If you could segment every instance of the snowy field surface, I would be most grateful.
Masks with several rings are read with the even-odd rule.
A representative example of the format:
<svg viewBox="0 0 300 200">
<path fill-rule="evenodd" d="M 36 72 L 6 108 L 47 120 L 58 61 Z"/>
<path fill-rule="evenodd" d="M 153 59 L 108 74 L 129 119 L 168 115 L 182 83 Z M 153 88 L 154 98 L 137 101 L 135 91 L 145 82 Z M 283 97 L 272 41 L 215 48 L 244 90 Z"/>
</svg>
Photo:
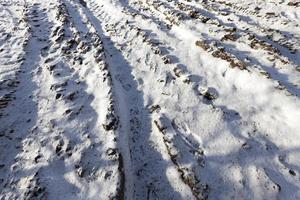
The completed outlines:
<svg viewBox="0 0 300 200">
<path fill-rule="evenodd" d="M 300 0 L 294 0 L 58 0 L 0 0 L 0 200 L 181 200 L 264 200 L 300 200 Z"/>
</svg>

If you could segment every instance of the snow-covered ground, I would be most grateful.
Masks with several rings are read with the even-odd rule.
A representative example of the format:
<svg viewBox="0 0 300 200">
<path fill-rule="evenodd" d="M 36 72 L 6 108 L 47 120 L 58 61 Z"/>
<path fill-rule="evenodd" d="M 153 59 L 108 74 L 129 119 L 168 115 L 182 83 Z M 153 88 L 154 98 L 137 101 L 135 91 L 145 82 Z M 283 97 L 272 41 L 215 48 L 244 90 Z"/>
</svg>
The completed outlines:
<svg viewBox="0 0 300 200">
<path fill-rule="evenodd" d="M 227 199 L 245 200 L 256 199 L 300 199 L 300 0 L 253 0 L 247 1 L 231 0 L 50 0 L 2 0 L 0 4 L 0 200 L 23 199 L 75 200 L 80 199 L 172 200 L 183 199 Z"/>
</svg>

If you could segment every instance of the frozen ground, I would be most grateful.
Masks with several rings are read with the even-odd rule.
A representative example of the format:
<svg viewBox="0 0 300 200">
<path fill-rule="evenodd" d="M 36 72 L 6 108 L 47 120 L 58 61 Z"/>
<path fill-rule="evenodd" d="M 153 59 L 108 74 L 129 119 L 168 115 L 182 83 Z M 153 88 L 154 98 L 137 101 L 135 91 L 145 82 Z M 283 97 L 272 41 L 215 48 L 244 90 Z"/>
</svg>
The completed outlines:
<svg viewBox="0 0 300 200">
<path fill-rule="evenodd" d="M 230 0 L 49 0 L 2 0 L 0 4 L 0 200 L 25 199 L 73 200 L 80 199 L 172 200 L 183 199 L 243 200 L 258 199 L 300 199 L 300 2 L 296 0 L 254 0 L 248 1 Z"/>
</svg>

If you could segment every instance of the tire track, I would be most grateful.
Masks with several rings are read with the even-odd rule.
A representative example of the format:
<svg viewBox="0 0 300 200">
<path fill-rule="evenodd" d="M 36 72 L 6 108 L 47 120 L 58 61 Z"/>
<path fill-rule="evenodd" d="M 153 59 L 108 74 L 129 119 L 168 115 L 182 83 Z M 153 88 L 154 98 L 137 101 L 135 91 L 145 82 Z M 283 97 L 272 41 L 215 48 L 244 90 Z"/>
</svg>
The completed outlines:
<svg viewBox="0 0 300 200">
<path fill-rule="evenodd" d="M 0 84 L 0 118 L 5 114 L 3 111 L 15 97 L 14 98 L 15 89 L 19 84 L 18 77 L 21 71 L 20 69 L 24 60 L 24 46 L 26 45 L 27 41 L 28 28 L 26 26 L 26 17 L 23 15 L 26 9 L 26 5 L 21 5 L 17 4 L 14 8 L 10 8 L 15 12 L 19 12 L 20 16 L 17 23 L 18 24 L 18 28 L 15 27 L 7 30 L 1 29 L 1 33 L 0 60 L 4 66 L 1 67 L 0 76 L 1 79 Z M 7 16 L 2 16 L 4 22 L 0 24 L 1 28 L 3 28 L 6 26 L 14 26 L 13 22 L 8 22 L 11 15 Z M 4 10 L 9 10 L 9 8 L 5 8 L 4 4 Z"/>
<path fill-rule="evenodd" d="M 23 152 L 22 145 L 28 134 L 27 130 L 31 128 L 37 119 L 37 107 L 34 93 L 39 89 L 34 79 L 33 75 L 40 60 L 39 53 L 35 54 L 32 54 L 35 50 L 40 51 L 44 43 L 39 40 L 40 39 L 36 34 L 38 30 L 37 23 L 33 22 L 35 17 L 39 22 L 40 15 L 38 5 L 34 4 L 35 5 L 26 5 L 25 20 L 31 17 L 28 21 L 29 24 L 30 36 L 28 36 L 28 42 L 25 48 L 26 53 L 24 57 L 26 58 L 23 63 L 20 69 L 22 70 L 18 77 L 19 81 L 19 85 L 15 93 L 15 99 L 18 99 L 19 101 L 14 100 L 12 105 L 9 106 L 6 111 L 8 114 L 2 120 L 3 124 L 6 124 L 5 130 L 3 130 L 4 134 L 7 138 L 1 143 L 1 150 L 6 156 L 0 160 L 6 163 L 1 174 L 3 181 L 0 186 L 4 188 L 1 193 L 1 198 L 6 199 L 15 199 L 19 198 L 28 199 L 32 197 L 32 193 L 26 192 L 26 189 L 19 187 L 18 170 L 16 163 L 20 162 L 19 154 Z M 39 189 L 40 193 L 36 195 L 42 199 L 45 197 L 44 190 L 42 187 L 37 186 L 37 180 L 29 176 L 27 181 L 21 184 L 28 186 L 29 191 L 31 188 L 34 194 Z M 15 118 L 16 113 L 19 116 Z"/>
<path fill-rule="evenodd" d="M 112 85 L 111 76 L 106 63 L 101 40 L 91 27 L 82 26 L 85 22 L 79 20 L 72 9 L 71 2 L 64 1 L 59 4 L 59 9 L 57 17 L 61 21 L 63 26 L 57 26 L 53 30 L 58 45 L 63 44 L 59 53 L 64 55 L 64 61 L 67 68 L 69 64 L 71 75 L 66 74 L 66 77 L 74 76 L 74 83 L 70 79 L 67 85 L 63 83 L 53 87 L 56 92 L 57 90 L 56 98 L 73 102 L 70 108 L 65 110 L 64 114 L 67 116 L 67 120 L 77 121 L 77 123 L 71 122 L 69 127 L 79 133 L 78 139 L 67 133 L 64 136 L 67 140 L 68 145 L 63 145 L 62 151 L 76 159 L 70 163 L 67 162 L 67 167 L 71 164 L 73 169 L 71 178 L 71 182 L 81 190 L 80 193 L 95 198 L 98 194 L 94 192 L 94 188 L 108 199 L 122 199 L 123 193 L 122 189 L 123 185 L 121 165 L 123 161 L 116 146 L 116 130 L 118 127 L 118 118 L 115 113 L 114 102 L 111 89 Z M 50 65 L 54 75 L 56 71 L 60 72 L 60 61 L 56 64 Z M 67 122 L 63 123 L 58 123 L 64 130 Z M 76 124 L 82 124 L 80 129 L 76 128 Z M 60 89 L 65 87 L 66 91 Z M 50 59 L 52 63 L 56 61 Z M 59 76 L 64 76 L 61 72 Z M 90 188 L 84 186 L 88 184 Z"/>
<path fill-rule="evenodd" d="M 165 164 L 161 161 L 160 156 L 153 147 L 149 146 L 148 141 L 151 143 L 153 139 L 145 131 L 151 128 L 146 124 L 150 121 L 147 113 L 141 100 L 137 100 L 137 94 L 134 89 L 136 84 L 126 77 L 130 73 L 129 69 L 123 69 L 125 72 L 115 72 L 111 74 L 118 74 L 112 77 L 118 78 L 114 82 L 121 88 L 123 88 L 118 95 L 121 93 L 122 99 L 128 102 L 127 105 L 123 103 L 119 103 L 120 113 L 130 113 L 120 117 L 122 125 L 128 128 L 123 130 L 128 134 L 131 159 L 130 165 L 134 172 L 133 177 L 129 177 L 133 180 L 133 191 L 127 191 L 127 197 L 132 194 L 133 199 L 146 198 L 166 198 L 172 196 L 177 199 L 178 198 L 177 194 L 173 192 L 169 194 L 165 193 L 164 190 L 172 190 L 163 177 L 155 175 L 152 168 L 163 172 L 158 174 L 164 174 Z M 103 43 L 108 46 L 107 51 L 110 55 L 117 55 L 118 50 L 112 47 L 110 39 Z M 99 30 L 102 23 L 107 23 L 106 20 L 112 25 L 113 19 L 103 14 L 103 16 L 100 15 L 96 16 L 105 21 L 94 26 Z M 112 66 L 119 66 L 121 65 L 115 61 L 118 60 L 122 60 L 121 56 L 112 56 L 109 60 Z M 159 188 L 151 181 L 161 182 L 161 188 Z M 109 28 L 109 32 L 113 33 L 114 26 L 105 26 Z M 123 60 L 121 66 L 127 66 L 127 61 Z M 93 23 L 97 24 L 97 19 L 93 19 Z M 115 68 L 111 68 L 113 72 Z M 138 105 L 136 106 L 128 106 L 130 105 Z M 114 35 L 110 35 L 111 38 Z M 128 119 L 128 114 L 129 116 L 129 122 Z M 125 110 L 129 107 L 127 111 Z M 129 194 L 130 192 L 134 193 Z"/>
<path fill-rule="evenodd" d="M 10 174 L 5 183 L 5 189 L 2 195 L 4 199 L 16 198 L 29 199 L 37 199 L 78 198 L 83 195 L 94 199 L 98 194 L 94 192 L 94 187 L 108 199 L 122 199 L 122 190 L 121 170 L 122 159 L 115 146 L 115 136 L 114 131 L 118 125 L 114 114 L 113 101 L 111 97 L 111 85 L 110 76 L 103 58 L 101 42 L 97 35 L 89 33 L 83 36 L 70 21 L 72 21 L 64 5 L 57 1 L 45 2 L 36 1 L 30 8 L 29 17 L 32 30 L 32 39 L 27 50 L 30 61 L 26 64 L 35 69 L 24 68 L 27 80 L 32 80 L 36 86 L 30 98 L 34 98 L 35 107 L 25 104 L 32 114 L 30 120 L 26 116 L 20 115 L 21 120 L 29 120 L 29 125 L 23 126 L 24 130 L 28 130 L 28 135 L 19 138 L 21 146 L 19 146 L 20 152 L 16 153 L 13 165 L 14 172 Z M 20 90 L 21 94 L 26 95 L 28 91 Z M 102 88 L 102 94 L 97 92 L 97 88 Z M 85 53 L 93 56 L 81 57 Z M 33 48 L 37 53 L 32 57 Z M 77 67 L 84 63 L 84 67 Z M 23 168 L 30 165 L 30 169 Z M 15 130 L 19 135 L 19 130 Z M 18 107 L 16 109 L 23 110 Z"/>
</svg>

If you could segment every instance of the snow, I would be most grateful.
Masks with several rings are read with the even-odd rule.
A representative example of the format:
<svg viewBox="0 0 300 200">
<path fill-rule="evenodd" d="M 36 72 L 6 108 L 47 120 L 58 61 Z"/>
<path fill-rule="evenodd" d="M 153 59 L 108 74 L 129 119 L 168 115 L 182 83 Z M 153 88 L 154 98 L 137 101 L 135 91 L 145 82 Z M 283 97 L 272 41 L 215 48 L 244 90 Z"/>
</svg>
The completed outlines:
<svg viewBox="0 0 300 200">
<path fill-rule="evenodd" d="M 26 0 L 10 2 L 5 0 L 0 3 L 0 199 L 195 199 L 300 199 L 300 100 L 300 33 L 300 2 L 293 0 L 270 1 L 254 0 L 248 1 L 148 0 Z"/>
</svg>

